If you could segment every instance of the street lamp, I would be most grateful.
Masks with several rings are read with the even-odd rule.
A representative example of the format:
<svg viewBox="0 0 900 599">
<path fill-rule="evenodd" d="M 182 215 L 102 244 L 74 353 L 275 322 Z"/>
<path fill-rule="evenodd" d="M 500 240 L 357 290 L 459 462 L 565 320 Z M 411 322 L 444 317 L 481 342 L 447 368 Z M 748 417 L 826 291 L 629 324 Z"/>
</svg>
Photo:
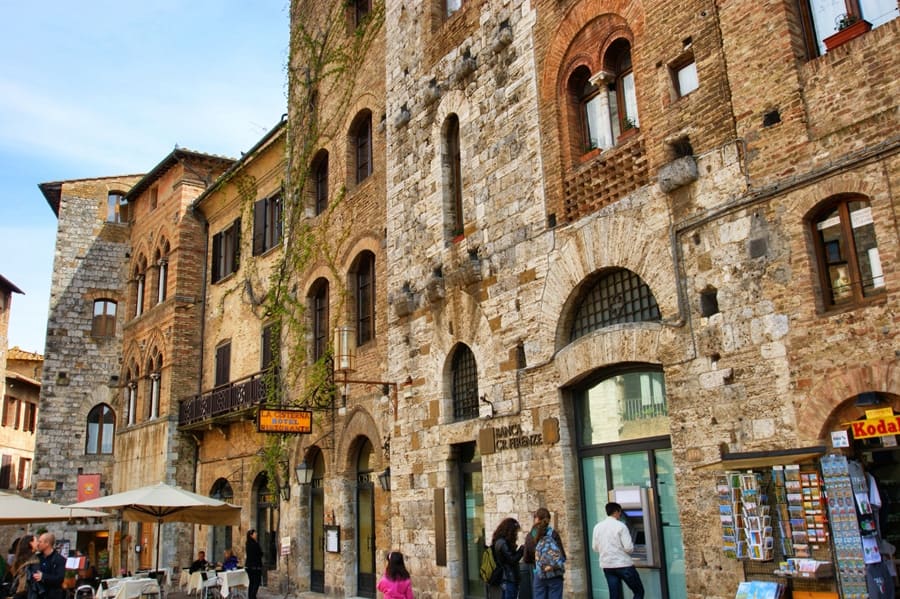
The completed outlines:
<svg viewBox="0 0 900 599">
<path fill-rule="evenodd" d="M 300 485 L 309 485 L 312 481 L 314 472 L 312 467 L 303 460 L 296 465 L 295 469 L 297 480 Z"/>
</svg>

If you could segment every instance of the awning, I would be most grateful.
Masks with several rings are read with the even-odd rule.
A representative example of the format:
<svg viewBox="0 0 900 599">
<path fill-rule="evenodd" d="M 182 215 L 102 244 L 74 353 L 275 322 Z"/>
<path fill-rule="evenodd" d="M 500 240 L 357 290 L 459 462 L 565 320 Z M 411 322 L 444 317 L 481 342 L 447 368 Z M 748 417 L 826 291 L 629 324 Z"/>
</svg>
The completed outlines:
<svg viewBox="0 0 900 599">
<path fill-rule="evenodd" d="M 696 467 L 692 470 L 701 472 L 708 471 L 720 471 L 747 470 L 767 468 L 777 465 L 797 464 L 809 461 L 825 454 L 828 448 L 824 446 L 808 447 L 791 449 L 733 453 L 727 452 L 723 453 L 720 460 L 712 463 Z"/>
</svg>

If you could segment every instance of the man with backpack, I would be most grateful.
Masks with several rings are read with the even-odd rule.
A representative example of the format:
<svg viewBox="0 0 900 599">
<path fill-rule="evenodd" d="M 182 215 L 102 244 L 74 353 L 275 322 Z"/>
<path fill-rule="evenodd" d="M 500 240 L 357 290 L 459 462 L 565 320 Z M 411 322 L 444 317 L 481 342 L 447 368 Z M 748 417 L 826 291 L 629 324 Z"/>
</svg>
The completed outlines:
<svg viewBox="0 0 900 599">
<path fill-rule="evenodd" d="M 534 536 L 534 558 L 533 599 L 561 599 L 563 590 L 563 578 L 565 570 L 566 555 L 558 532 L 554 530 L 550 524 L 551 517 L 549 511 L 545 508 L 539 508 L 534 514 L 536 525 L 532 532 Z"/>
<path fill-rule="evenodd" d="M 605 575 L 609 589 L 610 599 L 623 599 L 622 583 L 624 582 L 631 590 L 633 594 L 633 599 L 644 599 L 644 589 L 638 573 L 634 565 L 631 555 L 634 549 L 632 538 L 627 526 L 621 519 L 623 512 L 622 505 L 611 501 L 605 507 L 607 518 L 594 526 L 592 537 L 592 549 L 599 554 L 599 564 Z"/>
</svg>

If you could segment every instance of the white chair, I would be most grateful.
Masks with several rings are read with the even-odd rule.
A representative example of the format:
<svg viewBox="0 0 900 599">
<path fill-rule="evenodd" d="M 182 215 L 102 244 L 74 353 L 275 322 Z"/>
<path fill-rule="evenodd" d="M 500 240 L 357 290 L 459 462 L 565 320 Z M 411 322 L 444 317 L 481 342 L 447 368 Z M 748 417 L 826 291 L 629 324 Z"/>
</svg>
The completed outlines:
<svg viewBox="0 0 900 599">
<path fill-rule="evenodd" d="M 220 587 L 218 578 L 214 572 L 201 571 L 202 585 L 202 590 L 201 599 L 221 599 L 221 596 L 219 592 Z"/>
<path fill-rule="evenodd" d="M 141 599 L 163 599 L 162 587 L 154 580 L 150 580 L 141 587 Z"/>
</svg>

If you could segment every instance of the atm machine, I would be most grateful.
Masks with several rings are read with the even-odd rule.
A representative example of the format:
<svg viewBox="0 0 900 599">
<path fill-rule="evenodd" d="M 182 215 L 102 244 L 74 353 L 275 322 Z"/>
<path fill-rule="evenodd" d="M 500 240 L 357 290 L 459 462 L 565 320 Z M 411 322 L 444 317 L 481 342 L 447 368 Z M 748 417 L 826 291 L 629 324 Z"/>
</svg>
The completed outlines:
<svg viewBox="0 0 900 599">
<path fill-rule="evenodd" d="M 609 490 L 609 501 L 622 505 L 624 516 L 622 520 L 628 527 L 631 534 L 634 547 L 632 558 L 636 567 L 644 567 L 657 568 L 661 566 L 658 523 L 655 498 L 653 489 L 636 486 L 625 486 Z"/>
</svg>

